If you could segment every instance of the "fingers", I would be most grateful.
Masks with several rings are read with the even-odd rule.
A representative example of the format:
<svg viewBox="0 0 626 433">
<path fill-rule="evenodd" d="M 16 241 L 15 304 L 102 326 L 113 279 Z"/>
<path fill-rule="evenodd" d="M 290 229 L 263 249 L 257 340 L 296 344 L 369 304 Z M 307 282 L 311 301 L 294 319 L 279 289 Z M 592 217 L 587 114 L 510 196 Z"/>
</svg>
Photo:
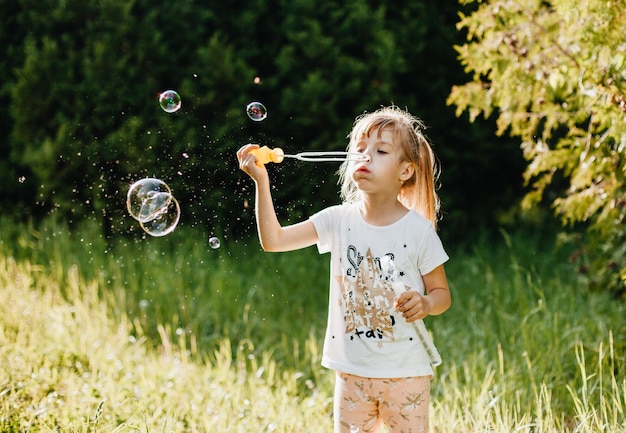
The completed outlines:
<svg viewBox="0 0 626 433">
<path fill-rule="evenodd" d="M 258 144 L 246 144 L 239 149 L 236 154 L 241 168 L 242 166 L 247 160 L 251 159 L 255 159 L 253 155 L 251 155 L 249 151 L 260 148 Z"/>
<path fill-rule="evenodd" d="M 264 170 L 264 167 L 259 167 L 256 163 L 256 157 L 250 153 L 251 151 L 259 148 L 259 144 L 248 144 L 243 146 L 237 151 L 236 155 L 239 162 L 239 168 L 250 176 L 255 180 L 260 174 L 260 172 Z"/>
<path fill-rule="evenodd" d="M 407 322 L 412 322 L 426 317 L 429 313 L 429 307 L 424 297 L 414 290 L 413 290 L 402 293 L 397 299 L 396 306 L 397 311 L 401 312 Z"/>
</svg>

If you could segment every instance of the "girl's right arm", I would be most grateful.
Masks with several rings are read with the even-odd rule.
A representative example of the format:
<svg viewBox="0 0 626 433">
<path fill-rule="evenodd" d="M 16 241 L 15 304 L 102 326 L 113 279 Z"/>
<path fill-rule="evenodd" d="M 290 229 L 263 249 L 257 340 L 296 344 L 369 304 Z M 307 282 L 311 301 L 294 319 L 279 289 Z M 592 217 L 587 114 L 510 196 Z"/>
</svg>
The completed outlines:
<svg viewBox="0 0 626 433">
<path fill-rule="evenodd" d="M 257 229 L 261 245 L 264 250 L 274 252 L 289 251 L 304 248 L 315 244 L 318 239 L 316 230 L 312 222 L 308 220 L 293 225 L 282 227 L 279 222 L 275 211 L 271 194 L 269 179 L 265 166 L 257 164 L 255 156 L 249 152 L 260 147 L 254 144 L 250 144 L 242 147 L 237 153 L 240 169 L 247 173 L 255 182 L 256 188 L 256 194 L 255 213 L 257 221 Z"/>
</svg>

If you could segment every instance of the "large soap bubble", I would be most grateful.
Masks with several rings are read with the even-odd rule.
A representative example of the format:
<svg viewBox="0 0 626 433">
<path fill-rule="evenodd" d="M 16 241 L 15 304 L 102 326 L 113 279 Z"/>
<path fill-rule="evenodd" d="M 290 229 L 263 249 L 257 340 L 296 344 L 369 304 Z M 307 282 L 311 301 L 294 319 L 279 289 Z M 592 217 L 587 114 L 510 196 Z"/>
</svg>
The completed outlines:
<svg viewBox="0 0 626 433">
<path fill-rule="evenodd" d="M 180 207 L 178 202 L 172 195 L 171 198 L 168 202 L 167 207 L 163 209 L 154 219 L 144 222 L 140 222 L 140 225 L 145 232 L 156 237 L 164 236 L 172 232 L 176 227 L 180 218 Z"/>
<path fill-rule="evenodd" d="M 180 207 L 177 200 L 173 196 L 169 187 L 165 182 L 155 178 L 144 178 L 132 184 L 127 194 L 127 208 L 131 216 L 135 219 L 140 222 L 141 227 L 149 234 L 153 236 L 163 236 L 174 230 L 180 218 Z"/>
<path fill-rule="evenodd" d="M 155 178 L 144 178 L 132 184 L 128 191 L 126 204 L 129 212 L 133 218 L 141 222 L 145 222 L 155 218 L 160 213 L 161 209 L 166 207 L 171 196 L 171 191 L 168 185 L 164 182 Z"/>
</svg>

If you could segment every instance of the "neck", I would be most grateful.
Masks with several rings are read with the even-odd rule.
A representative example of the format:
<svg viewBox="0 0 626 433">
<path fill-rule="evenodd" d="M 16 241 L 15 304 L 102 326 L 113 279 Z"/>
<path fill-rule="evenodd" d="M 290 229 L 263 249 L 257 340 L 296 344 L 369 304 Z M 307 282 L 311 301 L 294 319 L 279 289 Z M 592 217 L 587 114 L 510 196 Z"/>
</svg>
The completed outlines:
<svg viewBox="0 0 626 433">
<path fill-rule="evenodd" d="M 359 209 L 362 217 L 369 224 L 377 226 L 382 226 L 389 225 L 397 221 L 404 216 L 408 212 L 407 208 L 400 203 L 397 198 L 389 199 L 381 199 L 369 196 L 365 196 L 360 203 Z"/>
</svg>

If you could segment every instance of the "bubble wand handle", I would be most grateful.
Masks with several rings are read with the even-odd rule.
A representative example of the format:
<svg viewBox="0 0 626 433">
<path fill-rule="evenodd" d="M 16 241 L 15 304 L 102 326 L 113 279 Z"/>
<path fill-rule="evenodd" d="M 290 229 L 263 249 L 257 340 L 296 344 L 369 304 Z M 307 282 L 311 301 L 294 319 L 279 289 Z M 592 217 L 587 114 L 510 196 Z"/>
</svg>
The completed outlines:
<svg viewBox="0 0 626 433">
<path fill-rule="evenodd" d="M 441 357 L 428 332 L 422 319 L 412 323 L 415 329 L 419 339 L 424 346 L 427 352 L 431 362 L 431 366 L 436 366 L 441 365 L 442 361 Z"/>
<path fill-rule="evenodd" d="M 442 359 L 431 337 L 426 328 L 423 320 L 420 319 L 412 323 L 418 337 L 429 357 L 432 366 L 435 367 L 442 363 Z M 398 273 L 392 260 L 387 256 L 381 258 L 381 267 L 386 274 L 396 295 L 398 295 L 407 290 L 406 286 L 400 281 Z"/>
<path fill-rule="evenodd" d="M 418 337 L 429 357 L 432 366 L 437 366 L 441 364 L 442 360 L 440 355 L 426 328 L 423 319 L 412 322 L 412 324 Z M 394 291 L 399 295 L 403 291 L 407 289 L 402 282 L 394 282 L 393 285 Z"/>
<path fill-rule="evenodd" d="M 285 156 L 281 148 L 277 148 L 271 149 L 268 146 L 264 146 L 250 151 L 251 154 L 255 156 L 257 166 L 264 165 L 270 162 L 278 163 L 282 162 Z"/>
</svg>

